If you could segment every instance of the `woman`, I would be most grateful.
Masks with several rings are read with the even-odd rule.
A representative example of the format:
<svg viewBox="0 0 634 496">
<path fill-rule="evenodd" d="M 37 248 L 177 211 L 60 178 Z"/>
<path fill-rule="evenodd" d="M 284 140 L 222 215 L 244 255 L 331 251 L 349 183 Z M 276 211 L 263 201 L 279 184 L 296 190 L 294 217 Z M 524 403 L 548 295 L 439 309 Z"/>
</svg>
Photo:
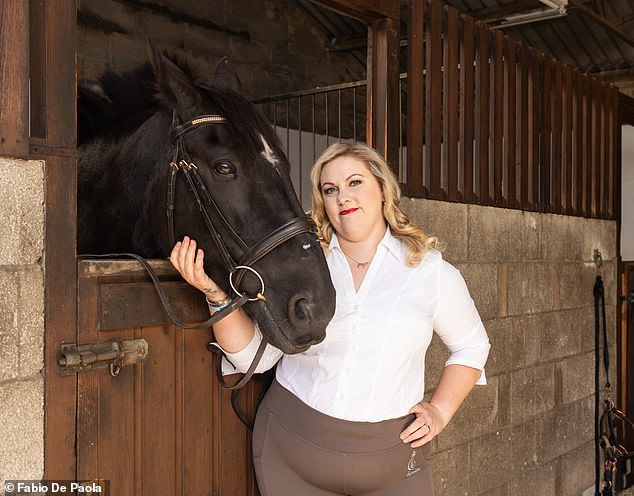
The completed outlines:
<svg viewBox="0 0 634 496">
<path fill-rule="evenodd" d="M 258 410 L 253 439 L 253 451 L 258 483 L 263 496 L 361 495 L 422 496 L 433 495 L 430 467 L 430 441 L 442 431 L 476 382 L 485 385 L 484 368 L 489 349 L 489 340 L 462 277 L 433 247 L 436 238 L 427 237 L 399 208 L 400 192 L 396 179 L 380 154 L 363 144 L 337 143 L 328 148 L 315 164 L 311 173 L 313 204 L 312 215 L 318 228 L 337 295 L 336 310 L 323 342 L 298 355 L 286 355 L 269 345 L 258 369 L 262 372 L 277 363 L 276 378 Z M 241 310 L 230 315 L 214 326 L 215 339 L 234 365 L 243 372 L 248 367 L 262 338 L 260 331 Z M 227 296 L 203 273 L 203 252 L 187 237 L 175 246 L 170 259 L 186 280 L 205 293 L 212 313 L 227 303 Z M 424 401 L 424 358 L 434 330 L 452 352 L 430 401 Z"/>
</svg>

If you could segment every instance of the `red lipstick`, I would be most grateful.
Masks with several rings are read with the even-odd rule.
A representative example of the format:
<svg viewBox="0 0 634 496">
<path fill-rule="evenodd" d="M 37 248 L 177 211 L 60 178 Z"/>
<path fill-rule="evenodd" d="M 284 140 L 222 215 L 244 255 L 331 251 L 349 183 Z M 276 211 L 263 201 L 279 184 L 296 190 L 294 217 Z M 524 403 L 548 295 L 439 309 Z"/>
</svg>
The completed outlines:
<svg viewBox="0 0 634 496">
<path fill-rule="evenodd" d="M 350 208 L 352 209 L 347 209 L 340 212 L 340 215 L 347 215 L 352 213 L 358 210 L 358 208 Z"/>
</svg>

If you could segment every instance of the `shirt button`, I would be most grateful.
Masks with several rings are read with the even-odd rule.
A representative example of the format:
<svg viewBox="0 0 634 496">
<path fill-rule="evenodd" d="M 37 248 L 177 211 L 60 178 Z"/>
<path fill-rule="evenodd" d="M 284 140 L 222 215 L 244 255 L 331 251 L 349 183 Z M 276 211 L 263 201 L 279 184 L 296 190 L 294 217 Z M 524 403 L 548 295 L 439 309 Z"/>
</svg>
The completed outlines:
<svg viewBox="0 0 634 496">
<path fill-rule="evenodd" d="M 354 305 L 353 310 L 357 311 L 359 307 L 358 305 Z"/>
</svg>

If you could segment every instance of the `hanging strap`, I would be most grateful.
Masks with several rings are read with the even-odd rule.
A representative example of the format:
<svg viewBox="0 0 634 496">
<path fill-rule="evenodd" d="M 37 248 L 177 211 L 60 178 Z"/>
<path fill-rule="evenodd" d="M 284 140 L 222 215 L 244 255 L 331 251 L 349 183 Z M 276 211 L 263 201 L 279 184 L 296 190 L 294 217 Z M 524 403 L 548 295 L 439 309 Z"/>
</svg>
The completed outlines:
<svg viewBox="0 0 634 496">
<path fill-rule="evenodd" d="M 596 471 L 595 496 L 613 496 L 613 481 L 619 462 L 625 459 L 634 458 L 634 451 L 628 451 L 621 441 L 622 434 L 620 427 L 634 429 L 634 423 L 618 410 L 611 398 L 611 385 L 609 379 L 609 354 L 607 330 L 605 307 L 605 291 L 601 276 L 597 276 L 593 291 L 595 307 L 595 439 L 595 465 Z M 606 397 L 603 402 L 603 412 L 599 419 L 599 400 L 600 380 L 599 375 L 600 348 L 601 336 L 603 343 L 603 362 L 606 380 L 605 387 Z M 599 453 L 599 446 L 605 451 L 605 459 L 603 465 L 603 479 L 601 484 L 601 463 Z"/>
</svg>

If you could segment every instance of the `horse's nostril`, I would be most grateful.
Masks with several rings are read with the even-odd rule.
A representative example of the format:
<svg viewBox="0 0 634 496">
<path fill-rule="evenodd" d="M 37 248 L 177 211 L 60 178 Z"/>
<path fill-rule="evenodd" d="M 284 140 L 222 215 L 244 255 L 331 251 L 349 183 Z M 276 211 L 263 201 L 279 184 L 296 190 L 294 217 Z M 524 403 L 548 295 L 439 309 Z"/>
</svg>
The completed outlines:
<svg viewBox="0 0 634 496">
<path fill-rule="evenodd" d="M 291 304 L 290 315 L 291 321 L 296 324 L 306 324 L 310 322 L 311 318 L 310 311 L 309 309 L 310 305 L 309 301 L 305 298 L 299 297 Z"/>
</svg>

